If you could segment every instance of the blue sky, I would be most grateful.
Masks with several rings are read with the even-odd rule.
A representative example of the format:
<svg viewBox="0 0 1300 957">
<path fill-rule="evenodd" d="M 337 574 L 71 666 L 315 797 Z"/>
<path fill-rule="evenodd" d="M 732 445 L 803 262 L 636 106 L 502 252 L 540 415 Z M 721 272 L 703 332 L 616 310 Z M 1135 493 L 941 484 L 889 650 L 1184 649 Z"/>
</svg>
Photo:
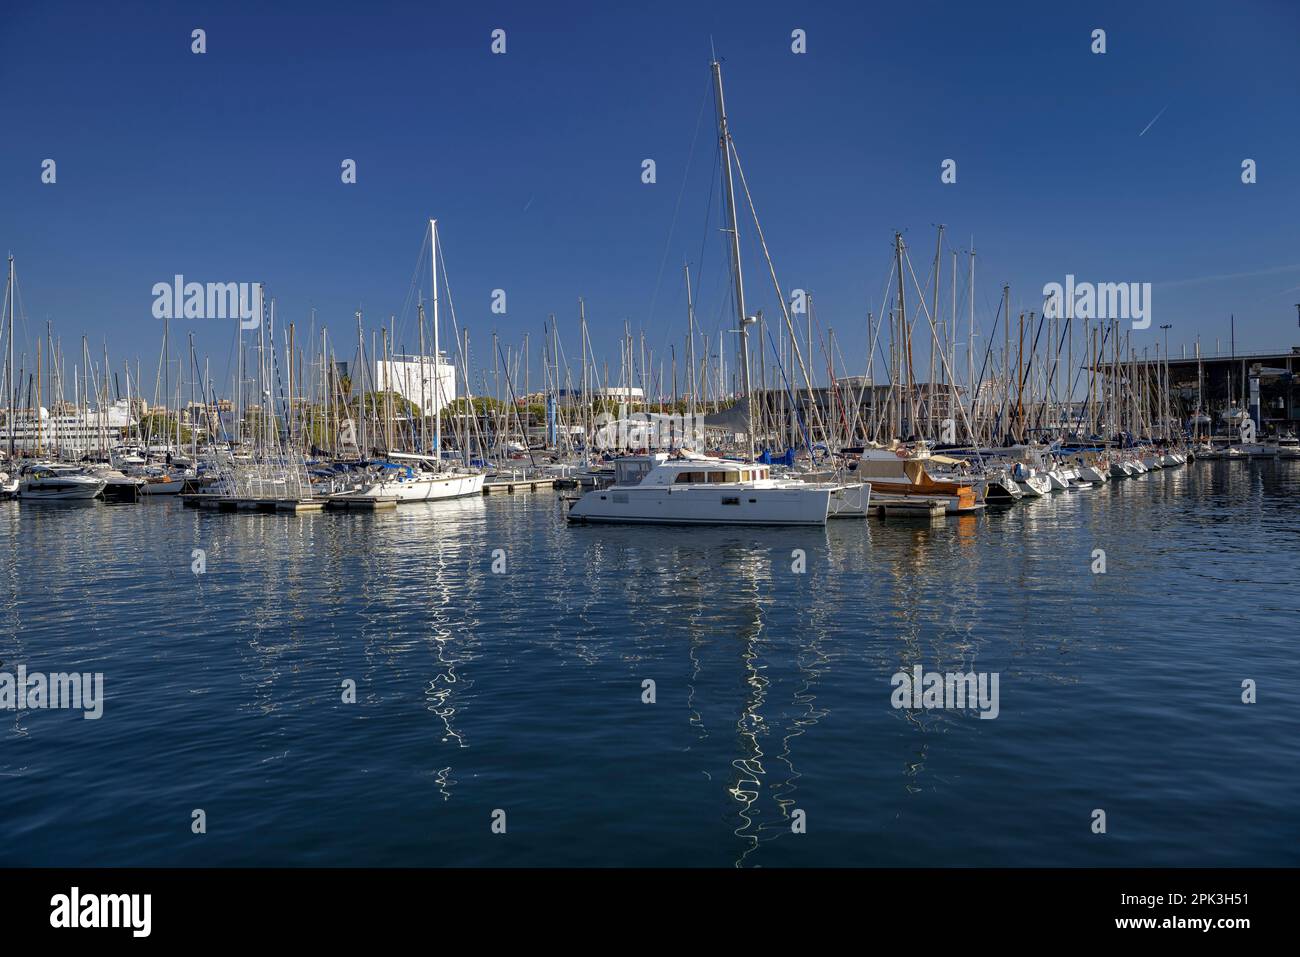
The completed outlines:
<svg viewBox="0 0 1300 957">
<path fill-rule="evenodd" d="M 976 316 L 987 331 L 1003 282 L 1011 283 L 1014 309 L 1041 309 L 1041 286 L 1072 273 L 1081 280 L 1153 282 L 1155 324 L 1133 342 L 1148 347 L 1171 321 L 1171 343 L 1228 344 L 1228 314 L 1236 313 L 1237 349 L 1299 345 L 1300 255 L 1295 216 L 1300 208 L 1300 4 L 1262 1 L 1237 3 L 633 4 L 275 4 L 215 4 L 29 5 L 8 10 L 0 37 L 0 85 L 6 92 L 0 147 L 0 243 L 16 254 L 29 342 L 50 318 L 70 354 L 86 334 L 97 357 L 106 339 L 113 362 L 157 362 L 161 324 L 151 314 L 153 284 L 180 273 L 196 281 L 262 281 L 305 338 L 312 308 L 349 358 L 358 307 L 372 327 L 405 306 L 427 217 L 438 217 L 459 318 L 469 328 L 475 365 L 486 364 L 493 331 L 514 344 L 532 334 L 534 384 L 545 316 L 556 313 L 567 354 L 577 361 L 577 297 L 585 297 L 595 352 L 615 365 L 624 320 L 660 355 L 681 344 L 686 324 L 681 263 L 696 264 L 701 328 L 730 327 L 723 248 L 708 196 L 717 165 L 708 66 L 711 39 L 722 59 L 733 131 L 782 285 L 812 290 L 821 326 L 834 328 L 844 356 L 861 371 L 866 311 L 879 312 L 895 228 L 903 231 L 923 281 L 933 255 L 935 223 L 946 223 L 951 248 L 978 247 Z M 197 319 L 172 325 L 223 373 L 234 339 L 229 324 Z M 750 308 L 776 314 L 775 295 L 745 229 Z M 507 54 L 490 54 L 490 31 L 507 30 Z M 207 54 L 189 52 L 193 28 L 207 30 Z M 57 160 L 57 184 L 40 183 L 42 159 Z M 957 160 L 957 184 L 940 183 L 940 162 Z M 1242 159 L 1258 162 L 1258 183 L 1241 184 Z M 494 288 L 507 290 L 507 314 L 489 312 Z M 358 183 L 340 182 L 343 159 L 358 161 Z M 807 31 L 807 54 L 790 52 L 792 29 Z M 1106 29 L 1107 53 L 1090 52 L 1092 29 Z M 642 159 L 656 160 L 657 183 L 641 183 Z M 408 316 L 398 335 L 414 350 L 414 323 Z"/>
</svg>

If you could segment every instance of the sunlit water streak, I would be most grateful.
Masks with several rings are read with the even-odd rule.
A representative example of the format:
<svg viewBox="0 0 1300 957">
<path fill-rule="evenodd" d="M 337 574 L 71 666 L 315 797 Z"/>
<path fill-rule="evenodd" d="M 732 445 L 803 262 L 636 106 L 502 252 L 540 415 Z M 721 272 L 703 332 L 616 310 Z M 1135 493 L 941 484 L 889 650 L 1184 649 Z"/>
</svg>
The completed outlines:
<svg viewBox="0 0 1300 957">
<path fill-rule="evenodd" d="M 1300 760 L 1300 670 L 1296 650 L 1300 556 L 1300 463 L 1205 463 L 953 521 L 837 523 L 811 530 L 570 528 L 550 494 L 490 497 L 375 514 L 231 515 L 185 510 L 175 501 L 82 508 L 0 506 L 0 670 L 104 671 L 107 700 L 102 721 L 60 711 L 0 711 L 0 864 L 714 865 L 1297 865 L 1300 823 L 1293 794 Z M 919 663 L 927 670 L 999 672 L 1001 716 L 980 721 L 974 712 L 893 710 L 890 675 Z M 1242 679 L 1258 681 L 1258 704 L 1240 703 Z M 1092 809 L 1107 811 L 1108 834 L 1090 833 Z M 208 834 L 190 833 L 194 808 L 206 810 Z M 191 573 L 193 548 L 207 551 L 207 574 Z M 1091 574 L 1093 549 L 1106 550 L 1107 574 Z M 490 832 L 493 810 L 507 811 L 507 834 Z M 794 810 L 805 812 L 808 834 L 790 832 Z M 806 552 L 806 574 L 792 572 L 794 550 Z M 493 550 L 505 553 L 506 574 L 493 574 Z M 642 703 L 644 681 L 654 681 L 656 703 Z M 356 704 L 343 702 L 346 682 L 356 682 Z"/>
</svg>

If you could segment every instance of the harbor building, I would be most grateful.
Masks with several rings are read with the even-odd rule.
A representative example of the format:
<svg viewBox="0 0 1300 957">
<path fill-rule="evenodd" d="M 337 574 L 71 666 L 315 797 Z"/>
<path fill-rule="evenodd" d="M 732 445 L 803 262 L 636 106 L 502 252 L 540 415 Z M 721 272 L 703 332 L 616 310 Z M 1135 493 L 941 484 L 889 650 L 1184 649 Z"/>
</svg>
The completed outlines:
<svg viewBox="0 0 1300 957">
<path fill-rule="evenodd" d="M 416 406 L 422 414 L 429 416 L 439 413 L 457 398 L 457 376 L 455 366 L 446 354 L 436 356 L 398 355 L 386 360 L 375 360 L 373 370 L 374 388 L 379 391 L 395 393 Z"/>
<path fill-rule="evenodd" d="M 1300 429 L 1300 385 L 1295 378 L 1300 369 L 1300 344 L 1284 351 L 1181 356 L 1167 360 L 1170 395 L 1177 403 L 1184 424 L 1199 411 L 1211 421 L 1207 423 L 1217 435 L 1230 423 L 1239 421 L 1243 412 L 1253 420 L 1260 435 L 1283 434 Z M 1147 370 L 1152 380 L 1162 374 L 1166 359 L 1137 360 L 1138 370 Z"/>
</svg>

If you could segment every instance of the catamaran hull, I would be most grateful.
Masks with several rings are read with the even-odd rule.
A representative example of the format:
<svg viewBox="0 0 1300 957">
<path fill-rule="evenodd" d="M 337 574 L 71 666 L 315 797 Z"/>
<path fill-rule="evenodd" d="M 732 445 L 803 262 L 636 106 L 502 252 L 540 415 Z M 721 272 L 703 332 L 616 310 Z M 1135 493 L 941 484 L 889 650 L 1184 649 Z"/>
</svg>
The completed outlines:
<svg viewBox="0 0 1300 957">
<path fill-rule="evenodd" d="M 693 525 L 768 525 L 779 526 L 824 525 L 827 520 L 832 492 L 831 486 L 807 488 L 713 488 L 699 487 L 611 488 L 589 492 L 571 506 L 567 519 L 576 523 Z"/>
<path fill-rule="evenodd" d="M 838 486 L 832 489 L 828 511 L 828 519 L 866 518 L 868 512 L 871 496 L 871 484 L 866 484 Z"/>
</svg>

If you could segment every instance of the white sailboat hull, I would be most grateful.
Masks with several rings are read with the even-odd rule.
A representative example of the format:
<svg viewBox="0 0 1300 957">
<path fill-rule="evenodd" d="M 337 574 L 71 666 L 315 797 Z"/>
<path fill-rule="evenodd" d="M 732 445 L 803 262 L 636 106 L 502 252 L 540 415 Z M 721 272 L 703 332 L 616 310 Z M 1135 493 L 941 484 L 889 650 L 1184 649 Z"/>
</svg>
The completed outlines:
<svg viewBox="0 0 1300 957">
<path fill-rule="evenodd" d="M 421 476 L 403 481 L 394 479 L 372 483 L 352 494 L 355 498 L 395 499 L 399 502 L 413 502 L 442 500 L 482 494 L 484 478 L 483 474 L 441 474 L 432 476 Z"/>
<path fill-rule="evenodd" d="M 1052 490 L 1050 480 L 1040 475 L 1034 475 L 1021 480 L 1017 483 L 1025 496 L 1032 497 L 1042 497 Z"/>
<path fill-rule="evenodd" d="M 175 479 L 161 482 L 151 482 L 147 481 L 139 490 L 140 494 L 147 495 L 154 495 L 177 494 L 183 490 L 184 484 L 184 479 Z"/>
</svg>

